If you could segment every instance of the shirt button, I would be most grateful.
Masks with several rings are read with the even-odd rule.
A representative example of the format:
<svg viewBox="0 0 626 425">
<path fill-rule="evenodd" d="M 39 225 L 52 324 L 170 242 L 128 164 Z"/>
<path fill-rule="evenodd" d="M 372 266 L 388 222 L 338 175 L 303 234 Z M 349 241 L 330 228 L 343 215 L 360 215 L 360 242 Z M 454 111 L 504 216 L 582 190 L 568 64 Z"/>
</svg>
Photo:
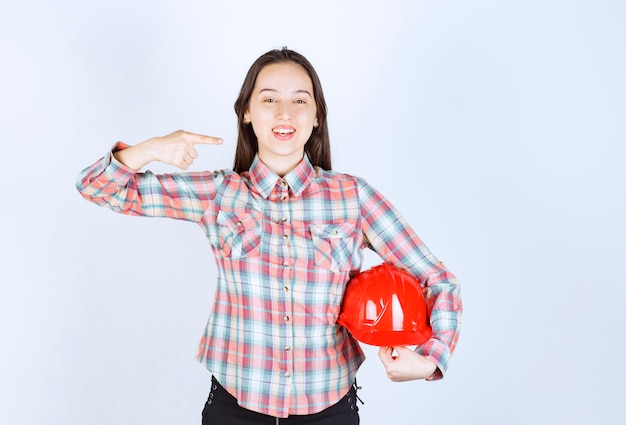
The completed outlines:
<svg viewBox="0 0 626 425">
<path fill-rule="evenodd" d="M 289 291 L 289 287 L 288 286 L 284 286 L 284 288 L 283 288 L 285 292 L 288 292 Z"/>
<path fill-rule="evenodd" d="M 279 184 L 281 185 L 279 186 L 286 187 L 287 187 L 287 182 L 284 180 L 280 180 Z"/>
<path fill-rule="evenodd" d="M 288 378 L 291 377 L 291 372 L 285 372 L 284 376 Z"/>
<path fill-rule="evenodd" d="M 283 263 L 283 266 L 286 267 L 290 265 L 289 261 L 287 260 L 286 259 Z"/>
<path fill-rule="evenodd" d="M 290 345 L 286 345 L 284 348 L 285 351 L 289 351 L 291 350 L 291 346 Z"/>
<path fill-rule="evenodd" d="M 285 242 L 289 239 L 289 235 L 286 234 L 282 236 L 283 241 L 285 241 Z"/>
<path fill-rule="evenodd" d="M 284 201 L 285 200 L 287 199 L 287 195 L 282 195 L 280 199 Z"/>
<path fill-rule="evenodd" d="M 286 222 L 288 221 L 288 217 L 284 216 L 286 217 L 282 217 L 281 220 L 282 222 Z"/>
<path fill-rule="evenodd" d="M 289 316 L 284 316 L 283 320 L 285 321 L 283 322 L 289 322 L 290 318 Z"/>
</svg>

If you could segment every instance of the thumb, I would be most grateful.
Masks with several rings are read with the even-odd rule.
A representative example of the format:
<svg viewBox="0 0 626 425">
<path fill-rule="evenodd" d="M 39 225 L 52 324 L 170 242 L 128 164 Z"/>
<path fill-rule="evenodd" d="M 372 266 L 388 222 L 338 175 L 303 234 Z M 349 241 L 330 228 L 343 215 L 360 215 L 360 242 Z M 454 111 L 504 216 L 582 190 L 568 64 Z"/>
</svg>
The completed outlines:
<svg viewBox="0 0 626 425">
<path fill-rule="evenodd" d="M 380 346 L 378 354 L 380 359 L 383 364 L 383 365 L 387 365 L 393 362 L 394 361 L 393 354 L 394 347 L 384 346 Z"/>
</svg>

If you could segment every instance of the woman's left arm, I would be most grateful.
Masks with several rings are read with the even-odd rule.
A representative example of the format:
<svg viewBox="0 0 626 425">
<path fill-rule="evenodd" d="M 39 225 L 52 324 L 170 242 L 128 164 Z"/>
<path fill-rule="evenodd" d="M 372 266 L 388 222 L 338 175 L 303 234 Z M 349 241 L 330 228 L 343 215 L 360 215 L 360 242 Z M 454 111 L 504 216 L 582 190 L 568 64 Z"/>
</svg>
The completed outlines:
<svg viewBox="0 0 626 425">
<path fill-rule="evenodd" d="M 433 332 L 432 338 L 416 348 L 414 352 L 396 347 L 397 357 L 392 356 L 391 351 L 381 347 L 379 355 L 391 379 L 398 381 L 423 378 L 434 380 L 443 378 L 458 340 L 461 320 L 462 306 L 459 283 L 456 278 L 430 251 L 395 208 L 387 199 L 364 180 L 359 179 L 359 191 L 362 226 L 362 230 L 369 246 L 387 263 L 405 270 L 420 280 L 425 290 L 426 301 L 430 314 L 430 321 Z"/>
</svg>

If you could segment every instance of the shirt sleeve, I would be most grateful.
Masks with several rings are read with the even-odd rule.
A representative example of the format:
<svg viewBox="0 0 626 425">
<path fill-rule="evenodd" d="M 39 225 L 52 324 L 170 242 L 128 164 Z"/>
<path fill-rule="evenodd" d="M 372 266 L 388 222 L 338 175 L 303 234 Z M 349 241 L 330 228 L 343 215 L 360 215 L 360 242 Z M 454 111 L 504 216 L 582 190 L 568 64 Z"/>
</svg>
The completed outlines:
<svg viewBox="0 0 626 425">
<path fill-rule="evenodd" d="M 113 156 L 114 152 L 130 147 L 119 141 L 107 155 L 82 171 L 77 178 L 76 187 L 82 197 L 96 204 L 120 213 L 131 215 L 157 217 L 166 217 L 195 222 L 200 221 L 224 178 L 224 172 L 200 172 L 165 174 L 155 174 L 149 171 L 138 172 L 124 165 Z"/>
<path fill-rule="evenodd" d="M 435 380 L 443 378 L 448 366 L 449 361 L 458 341 L 462 311 L 462 304 L 459 284 L 455 276 L 447 270 L 443 263 L 437 260 L 404 219 L 389 201 L 364 180 L 359 179 L 359 192 L 363 234 L 368 244 L 385 262 L 405 270 L 419 279 L 426 290 L 425 295 L 430 314 L 430 319 L 433 335 L 430 340 L 415 349 L 418 353 L 437 364 L 437 371 L 427 380 Z"/>
</svg>

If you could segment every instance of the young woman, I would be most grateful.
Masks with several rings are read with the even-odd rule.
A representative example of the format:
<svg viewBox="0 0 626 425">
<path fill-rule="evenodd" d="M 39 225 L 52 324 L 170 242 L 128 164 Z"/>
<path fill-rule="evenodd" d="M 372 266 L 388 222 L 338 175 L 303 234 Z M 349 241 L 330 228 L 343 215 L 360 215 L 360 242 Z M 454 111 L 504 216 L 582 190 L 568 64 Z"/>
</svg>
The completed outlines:
<svg viewBox="0 0 626 425">
<path fill-rule="evenodd" d="M 332 171 L 325 102 L 319 78 L 306 57 L 285 48 L 268 52 L 257 59 L 248 72 L 235 105 L 238 122 L 238 139 L 233 170 L 186 172 L 158 175 L 138 170 L 154 160 L 187 170 L 197 156 L 195 145 L 223 143 L 219 138 L 178 131 L 131 146 L 119 142 L 106 156 L 81 172 L 76 186 L 84 198 L 118 212 L 131 215 L 168 217 L 196 222 L 205 233 L 214 253 L 219 271 L 214 304 L 196 356 L 212 374 L 212 387 L 203 412 L 203 424 L 358 424 L 354 378 L 365 357 L 356 340 L 337 321 L 346 282 L 361 269 L 364 247 L 374 250 L 384 261 L 407 271 L 423 281 L 434 337 L 414 350 L 405 347 L 381 348 L 378 354 L 391 381 L 442 378 L 457 341 L 462 307 L 458 282 L 431 253 L 392 205 L 364 179 Z"/>
</svg>

